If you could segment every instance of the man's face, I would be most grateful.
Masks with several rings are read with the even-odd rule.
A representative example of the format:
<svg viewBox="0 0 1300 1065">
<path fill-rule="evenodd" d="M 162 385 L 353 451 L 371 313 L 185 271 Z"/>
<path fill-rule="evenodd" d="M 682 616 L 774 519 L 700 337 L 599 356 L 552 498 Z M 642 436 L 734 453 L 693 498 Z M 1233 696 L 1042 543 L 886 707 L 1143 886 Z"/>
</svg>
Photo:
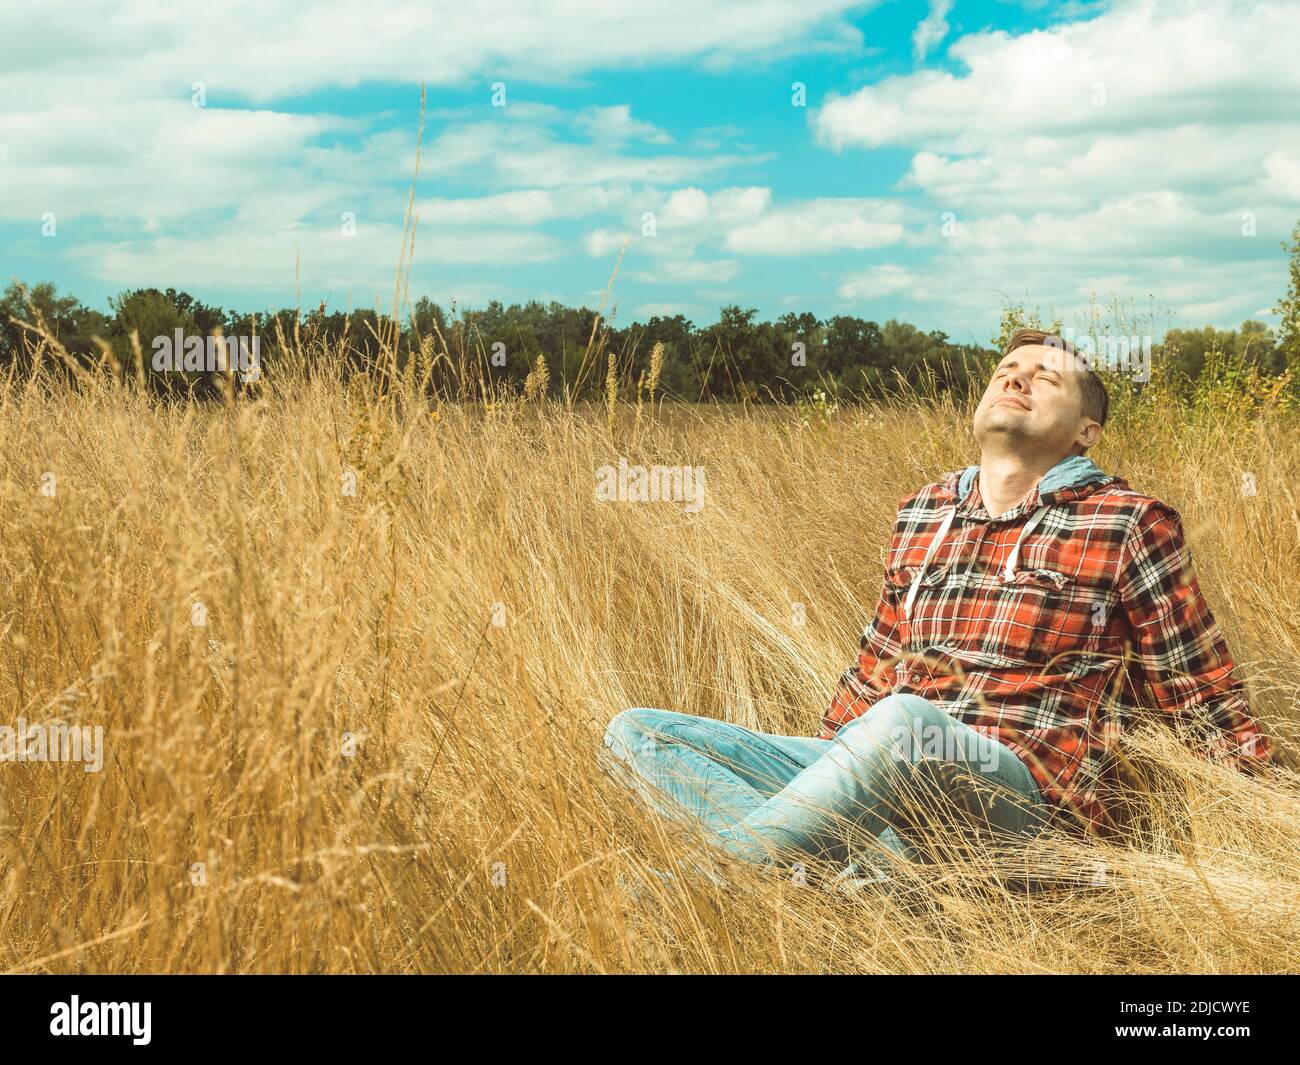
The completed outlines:
<svg viewBox="0 0 1300 1065">
<path fill-rule="evenodd" d="M 975 438 L 982 446 L 997 435 L 1005 437 L 1011 449 L 1037 454 L 1067 455 L 1076 442 L 1090 447 L 1096 435 L 1083 436 L 1086 427 L 1095 426 L 1098 435 L 1101 427 L 1083 413 L 1080 368 L 1073 354 L 1058 347 L 1043 345 L 1022 345 L 1002 358 L 974 414 Z"/>
</svg>

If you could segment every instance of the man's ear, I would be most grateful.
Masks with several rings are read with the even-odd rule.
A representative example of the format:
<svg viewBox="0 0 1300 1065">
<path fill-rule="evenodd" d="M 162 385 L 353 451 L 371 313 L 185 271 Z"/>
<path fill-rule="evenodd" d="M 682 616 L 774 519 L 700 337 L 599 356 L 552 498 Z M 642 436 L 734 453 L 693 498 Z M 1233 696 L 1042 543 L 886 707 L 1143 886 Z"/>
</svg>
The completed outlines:
<svg viewBox="0 0 1300 1065">
<path fill-rule="evenodd" d="M 1081 449 L 1080 453 L 1095 445 L 1100 438 L 1103 428 L 1098 422 L 1090 421 L 1081 429 L 1074 444 Z"/>
</svg>

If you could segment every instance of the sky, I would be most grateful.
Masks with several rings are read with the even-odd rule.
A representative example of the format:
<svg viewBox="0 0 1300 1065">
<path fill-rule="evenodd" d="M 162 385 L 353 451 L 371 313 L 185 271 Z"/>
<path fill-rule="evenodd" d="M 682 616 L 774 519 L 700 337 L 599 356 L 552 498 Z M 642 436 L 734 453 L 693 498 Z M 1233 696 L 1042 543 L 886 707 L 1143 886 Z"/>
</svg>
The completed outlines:
<svg viewBox="0 0 1300 1065">
<path fill-rule="evenodd" d="M 1153 329 L 1278 321 L 1271 309 L 1287 287 L 1285 240 L 1300 218 L 1300 2 L 1160 0 L 1049 3 L 1006 0 L 622 0 L 226 2 L 51 0 L 38 9 L 0 0 L 0 280 L 46 281 L 104 311 L 111 295 L 136 286 L 177 287 L 227 309 L 391 307 L 416 154 L 421 82 L 428 94 L 414 203 L 418 217 L 409 293 L 464 307 L 535 299 L 598 307 L 606 290 L 616 325 L 679 313 L 706 325 L 732 302 L 771 318 L 792 311 L 902 319 L 962 342 L 988 343 L 1009 300 L 1084 329 L 1089 304 L 1119 302 Z"/>
</svg>

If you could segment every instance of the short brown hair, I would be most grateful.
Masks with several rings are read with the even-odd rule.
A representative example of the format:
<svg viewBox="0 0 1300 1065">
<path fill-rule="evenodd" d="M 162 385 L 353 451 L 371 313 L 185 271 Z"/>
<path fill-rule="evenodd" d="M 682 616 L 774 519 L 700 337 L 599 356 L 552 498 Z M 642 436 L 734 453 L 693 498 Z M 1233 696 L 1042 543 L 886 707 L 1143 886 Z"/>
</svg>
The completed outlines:
<svg viewBox="0 0 1300 1065">
<path fill-rule="evenodd" d="M 1075 356 L 1077 364 L 1083 366 L 1079 378 L 1082 412 L 1104 427 L 1108 416 L 1109 401 L 1106 386 L 1100 375 L 1088 365 L 1087 356 L 1077 351 L 1071 343 L 1054 334 L 1036 328 L 1020 328 L 1011 335 L 1000 357 L 1004 357 L 1020 346 L 1044 345 L 1068 351 Z"/>
</svg>

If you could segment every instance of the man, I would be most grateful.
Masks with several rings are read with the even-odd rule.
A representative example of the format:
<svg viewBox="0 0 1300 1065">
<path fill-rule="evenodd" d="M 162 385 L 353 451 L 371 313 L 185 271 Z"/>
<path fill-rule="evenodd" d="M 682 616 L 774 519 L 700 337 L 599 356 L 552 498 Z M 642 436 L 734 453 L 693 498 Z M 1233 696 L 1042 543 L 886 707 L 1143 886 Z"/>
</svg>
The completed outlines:
<svg viewBox="0 0 1300 1065">
<path fill-rule="evenodd" d="M 973 416 L 981 462 L 923 487 L 899 505 L 879 602 L 861 638 L 856 664 L 842 676 L 816 737 L 776 737 L 705 717 L 637 708 L 616 715 L 605 735 L 604 764 L 629 772 L 627 778 L 659 811 L 703 827 L 721 852 L 766 866 L 794 853 L 856 860 L 846 871 L 888 878 L 893 858 L 915 858 L 928 821 L 917 812 L 946 802 L 968 833 L 1014 840 L 1063 822 L 1095 835 L 1108 821 L 1100 785 L 1120 727 L 1137 704 L 1154 706 L 1191 731 L 1192 749 L 1249 770 L 1271 760 L 1271 744 L 1254 723 L 1225 641 L 1196 583 L 1178 512 L 1101 471 L 1084 453 L 1102 436 L 1109 402 L 1103 380 L 1060 338 L 1027 328 L 1013 335 Z M 851 856 L 843 844 L 849 829 L 868 832 L 878 850 Z"/>
</svg>

